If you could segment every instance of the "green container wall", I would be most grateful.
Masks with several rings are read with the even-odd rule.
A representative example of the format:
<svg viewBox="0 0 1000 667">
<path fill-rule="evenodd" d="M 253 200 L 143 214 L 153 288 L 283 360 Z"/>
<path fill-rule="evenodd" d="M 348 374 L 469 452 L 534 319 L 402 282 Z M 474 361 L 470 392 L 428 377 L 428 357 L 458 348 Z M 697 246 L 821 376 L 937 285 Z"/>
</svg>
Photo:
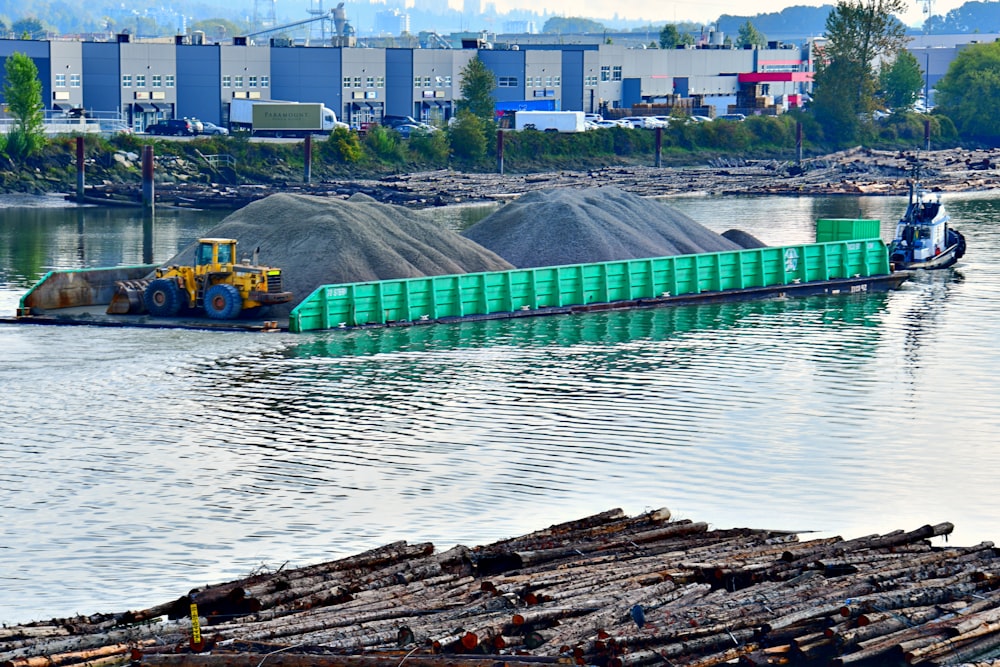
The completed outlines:
<svg viewBox="0 0 1000 667">
<path fill-rule="evenodd" d="M 753 288 L 861 276 L 889 275 L 888 249 L 881 240 L 871 239 L 643 259 L 482 273 L 452 275 L 320 286 L 291 312 L 289 328 L 296 332 L 357 326 L 529 310 Z"/>
<path fill-rule="evenodd" d="M 816 243 L 881 238 L 880 221 L 871 219 L 818 219 L 816 225 Z"/>
</svg>

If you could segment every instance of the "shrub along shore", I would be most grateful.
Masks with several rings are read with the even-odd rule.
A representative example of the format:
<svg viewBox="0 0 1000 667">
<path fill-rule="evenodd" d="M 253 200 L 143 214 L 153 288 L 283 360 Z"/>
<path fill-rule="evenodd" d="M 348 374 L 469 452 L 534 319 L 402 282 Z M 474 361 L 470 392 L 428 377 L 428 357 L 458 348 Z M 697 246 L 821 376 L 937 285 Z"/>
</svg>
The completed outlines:
<svg viewBox="0 0 1000 667">
<path fill-rule="evenodd" d="M 960 148 L 920 151 L 914 147 L 922 142 L 912 127 L 884 149 L 857 148 L 826 154 L 807 143 L 802 161 L 797 160 L 792 119 L 751 118 L 742 123 L 724 122 L 682 124 L 663 131 L 658 159 L 655 131 L 612 128 L 565 135 L 527 131 L 504 133 L 503 175 L 499 173 L 495 135 L 472 156 L 457 150 L 450 130 L 404 138 L 380 127 L 361 138 L 347 131 L 313 139 L 307 184 L 304 142 L 253 141 L 244 136 L 198 137 L 190 140 L 156 139 L 139 135 L 119 135 L 109 140 L 89 136 L 85 138 L 86 180 L 90 194 L 137 202 L 141 188 L 141 159 L 145 146 L 153 146 L 158 200 L 168 203 L 211 205 L 238 207 L 253 199 L 280 191 L 303 191 L 312 194 L 346 196 L 360 191 L 384 202 L 429 206 L 472 200 L 509 198 L 540 187 L 612 185 L 636 194 L 654 196 L 691 192 L 776 194 L 871 193 L 904 194 L 915 164 L 921 163 L 924 183 L 947 190 L 989 189 L 997 186 L 994 149 Z M 77 178 L 75 138 L 66 137 L 49 140 L 40 154 L 16 163 L 0 156 L 0 192 L 75 193 Z"/>
</svg>

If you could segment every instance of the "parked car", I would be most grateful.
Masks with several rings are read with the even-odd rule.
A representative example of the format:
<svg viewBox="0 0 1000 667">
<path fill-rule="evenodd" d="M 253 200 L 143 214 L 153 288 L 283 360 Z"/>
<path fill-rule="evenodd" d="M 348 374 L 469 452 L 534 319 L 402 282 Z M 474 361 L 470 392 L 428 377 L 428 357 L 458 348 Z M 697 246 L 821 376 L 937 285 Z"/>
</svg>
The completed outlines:
<svg viewBox="0 0 1000 667">
<path fill-rule="evenodd" d="M 708 122 L 714 119 L 710 117 L 701 115 L 693 115 L 688 118 L 692 122 Z"/>
<path fill-rule="evenodd" d="M 201 133 L 208 135 L 228 135 L 229 131 L 228 129 L 207 121 L 202 121 L 203 128 Z"/>
<path fill-rule="evenodd" d="M 732 114 L 724 114 L 717 117 L 716 120 L 721 120 L 741 122 L 746 120 L 746 116 L 744 114 L 734 113 Z"/>
<path fill-rule="evenodd" d="M 598 121 L 593 121 L 591 124 L 595 129 L 606 128 L 622 127 L 622 124 L 620 122 L 611 120 L 600 120 Z"/>
<path fill-rule="evenodd" d="M 636 129 L 640 129 L 646 127 L 646 121 L 645 117 L 634 117 L 626 117 L 619 119 L 619 123 L 623 124 L 628 127 Z"/>
<path fill-rule="evenodd" d="M 180 136 L 185 135 L 190 136 L 195 134 L 194 128 L 188 119 L 170 119 L 159 121 L 151 125 L 147 126 L 145 130 L 147 134 L 156 135 L 173 135 Z"/>
<path fill-rule="evenodd" d="M 188 120 L 191 125 L 194 134 L 199 134 L 203 132 L 203 122 L 196 118 L 185 118 L 185 120 Z"/>
<path fill-rule="evenodd" d="M 601 114 L 590 113 L 586 113 L 585 116 L 585 121 L 593 122 L 598 123 L 605 120 Z"/>
</svg>

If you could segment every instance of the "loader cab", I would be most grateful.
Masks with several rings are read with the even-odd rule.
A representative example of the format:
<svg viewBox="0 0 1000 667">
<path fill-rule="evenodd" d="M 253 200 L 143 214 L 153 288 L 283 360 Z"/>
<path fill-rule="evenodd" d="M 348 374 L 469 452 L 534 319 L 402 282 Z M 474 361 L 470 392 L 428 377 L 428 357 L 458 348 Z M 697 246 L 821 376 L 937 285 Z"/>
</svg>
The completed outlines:
<svg viewBox="0 0 1000 667">
<path fill-rule="evenodd" d="M 232 265 L 235 261 L 236 241 L 231 239 L 213 239 L 208 238 L 199 240 L 199 245 L 196 251 L 195 263 L 196 267 L 203 267 L 225 265 Z"/>
</svg>

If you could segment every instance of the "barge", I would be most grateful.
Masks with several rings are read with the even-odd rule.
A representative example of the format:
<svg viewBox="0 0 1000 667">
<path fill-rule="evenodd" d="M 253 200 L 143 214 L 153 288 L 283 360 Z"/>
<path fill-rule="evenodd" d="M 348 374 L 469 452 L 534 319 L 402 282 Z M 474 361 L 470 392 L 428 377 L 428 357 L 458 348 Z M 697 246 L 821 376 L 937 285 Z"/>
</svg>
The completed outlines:
<svg viewBox="0 0 1000 667">
<path fill-rule="evenodd" d="M 152 272 L 154 265 L 50 272 L 22 298 L 14 322 L 37 324 L 64 324 L 306 332 L 357 328 L 403 326 L 580 313 L 596 311 L 823 295 L 854 294 L 895 289 L 912 275 L 907 271 L 892 271 L 887 244 L 880 238 L 878 220 L 826 219 L 817 221 L 815 243 L 665 257 L 319 286 L 293 308 L 287 319 L 219 321 L 196 317 L 162 317 L 107 314 L 117 282 L 140 279 Z"/>
</svg>

